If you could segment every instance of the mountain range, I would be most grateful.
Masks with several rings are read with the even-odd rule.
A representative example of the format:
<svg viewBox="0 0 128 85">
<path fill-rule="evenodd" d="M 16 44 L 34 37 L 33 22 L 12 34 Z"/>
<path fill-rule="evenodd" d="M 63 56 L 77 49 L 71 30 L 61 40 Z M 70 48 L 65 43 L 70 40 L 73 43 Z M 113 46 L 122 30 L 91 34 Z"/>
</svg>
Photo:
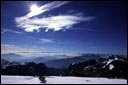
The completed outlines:
<svg viewBox="0 0 128 85">
<path fill-rule="evenodd" d="M 3 59 L 11 62 L 15 61 L 19 61 L 23 59 L 24 59 L 24 57 L 18 54 L 13 53 L 9 53 L 7 54 L 3 54 L 1 55 L 1 59 Z"/>
<path fill-rule="evenodd" d="M 20 62 L 29 62 L 40 63 L 44 63 L 47 67 L 52 68 L 60 69 L 61 68 L 67 68 L 70 64 L 75 63 L 81 62 L 91 59 L 93 59 L 106 58 L 110 55 L 104 54 L 83 54 L 80 56 L 76 56 L 72 57 L 64 55 L 47 56 L 33 57 L 24 59 L 23 56 L 22 56 L 18 54 L 11 53 L 9 54 L 2 54 L 2 57 L 1 58 L 8 61 L 13 62 L 11 61 Z M 118 57 L 119 59 L 119 56 Z"/>
<path fill-rule="evenodd" d="M 96 60 L 95 59 L 91 59 L 83 62 L 75 63 L 70 64 L 70 65 L 66 70 L 64 73 L 65 76 L 75 76 L 90 77 L 101 77 L 116 78 L 123 78 L 127 79 L 127 59 L 123 57 L 119 56 L 111 55 L 113 56 L 109 56 L 106 58 L 100 58 Z"/>
<path fill-rule="evenodd" d="M 1 64 L 2 74 L 7 75 L 39 75 L 39 72 L 42 75 L 51 75 L 56 76 L 54 75 L 71 76 L 94 77 L 100 77 L 117 78 L 123 78 L 127 79 L 127 58 L 121 57 L 123 56 L 114 55 L 110 55 L 105 57 L 98 55 L 82 55 L 82 56 L 71 58 L 61 59 L 57 60 L 53 60 L 43 63 L 25 62 L 26 63 L 14 62 L 9 62 L 5 61 L 7 60 L 1 59 L 2 62 L 8 62 Z M 87 57 L 87 56 L 91 56 L 92 57 Z M 44 73 L 45 72 L 47 73 Z"/>
<path fill-rule="evenodd" d="M 7 53 L 9 54 L 3 54 L 1 55 L 1 59 L 6 60 L 10 62 L 21 62 L 19 63 L 28 62 L 41 63 L 47 62 L 52 60 L 56 60 L 63 59 L 68 57 L 70 56 L 62 55 L 46 56 L 42 56 L 44 55 L 40 56 L 36 56 L 26 57 L 19 54 L 11 53 Z"/>
<path fill-rule="evenodd" d="M 45 63 L 47 67 L 60 68 L 67 68 L 70 64 L 74 63 L 81 62 L 91 59 L 97 59 L 101 58 L 101 55 L 95 54 L 83 54 L 83 55 L 70 58 L 63 59 L 53 60 L 47 62 L 43 62 Z"/>
</svg>

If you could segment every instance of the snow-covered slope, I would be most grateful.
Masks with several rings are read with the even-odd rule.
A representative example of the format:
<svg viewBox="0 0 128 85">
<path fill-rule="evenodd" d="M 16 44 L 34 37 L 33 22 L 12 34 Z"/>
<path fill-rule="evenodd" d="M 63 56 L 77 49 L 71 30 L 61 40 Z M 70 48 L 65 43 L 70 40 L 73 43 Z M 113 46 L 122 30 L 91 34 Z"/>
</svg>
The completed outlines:
<svg viewBox="0 0 128 85">
<path fill-rule="evenodd" d="M 3 76 L 2 74 L 1 79 L 1 84 L 39 84 L 40 82 L 40 81 L 37 77 L 25 76 Z"/>
<path fill-rule="evenodd" d="M 50 84 L 127 84 L 127 80 L 121 79 L 113 79 L 103 78 L 99 78 L 89 77 L 91 78 L 87 77 L 70 77 L 72 76 L 68 77 L 53 76 L 47 76 L 45 77 L 47 82 L 45 83 Z M 1 84 L 39 84 L 40 82 L 40 81 L 37 77 L 25 76 L 6 76 L 2 75 L 1 78 Z"/>
</svg>

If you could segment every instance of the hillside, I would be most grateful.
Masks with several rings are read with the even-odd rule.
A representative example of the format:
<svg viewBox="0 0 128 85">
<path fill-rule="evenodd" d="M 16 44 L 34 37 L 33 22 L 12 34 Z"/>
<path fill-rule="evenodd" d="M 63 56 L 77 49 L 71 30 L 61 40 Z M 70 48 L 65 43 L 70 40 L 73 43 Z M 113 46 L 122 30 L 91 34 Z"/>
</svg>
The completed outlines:
<svg viewBox="0 0 128 85">
<path fill-rule="evenodd" d="M 127 60 L 124 58 L 120 56 L 116 56 L 112 55 L 112 56 L 107 57 L 109 58 L 101 58 L 97 60 L 93 59 L 89 60 L 83 62 L 75 63 L 70 64 L 70 65 L 65 72 L 64 75 L 69 76 L 76 76 L 91 77 L 101 77 L 116 78 L 123 78 L 127 79 Z"/>
</svg>

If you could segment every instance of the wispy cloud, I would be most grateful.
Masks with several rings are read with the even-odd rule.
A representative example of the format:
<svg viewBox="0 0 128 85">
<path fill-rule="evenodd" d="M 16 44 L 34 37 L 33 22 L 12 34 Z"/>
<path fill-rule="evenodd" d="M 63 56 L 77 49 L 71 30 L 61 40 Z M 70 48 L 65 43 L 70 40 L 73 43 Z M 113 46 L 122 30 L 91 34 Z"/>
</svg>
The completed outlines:
<svg viewBox="0 0 128 85">
<path fill-rule="evenodd" d="M 30 48 L 22 47 L 15 45 L 6 44 L 2 44 L 1 47 L 1 52 L 2 54 L 11 53 L 55 53 L 53 52 L 59 49 L 51 48 L 40 48 L 42 49 L 36 48 Z"/>
<path fill-rule="evenodd" d="M 53 2 L 43 5 L 37 8 L 35 9 L 37 10 L 34 10 L 29 13 L 25 16 L 23 17 L 28 17 L 28 18 L 38 15 L 47 11 L 49 11 L 53 9 L 57 8 L 65 4 L 69 3 L 69 1 L 53 1 Z"/>
<path fill-rule="evenodd" d="M 59 7 L 70 2 L 66 1 L 55 1 L 50 3 L 49 3 L 36 8 L 36 10 L 32 10 L 31 12 L 24 16 L 18 17 L 15 18 L 16 24 L 17 22 L 17 27 L 23 28 L 26 32 L 33 32 L 35 29 L 38 33 L 40 30 L 41 29 L 45 29 L 45 33 L 46 32 L 50 29 L 54 30 L 55 31 L 70 29 L 74 24 L 82 23 L 80 22 L 84 21 L 89 21 L 95 18 L 96 17 L 91 17 L 89 16 L 85 17 L 81 14 L 83 13 L 72 14 L 68 15 L 70 14 L 63 15 L 65 14 L 61 15 L 54 16 L 39 18 L 33 16 L 36 16 L 40 14 L 44 14 L 43 13 Z"/>
<path fill-rule="evenodd" d="M 37 39 L 36 38 L 28 36 L 22 35 L 18 35 L 25 38 L 33 39 Z"/>
<path fill-rule="evenodd" d="M 43 5 L 39 7 L 34 8 L 34 10 L 32 10 L 27 14 L 26 15 L 21 17 L 17 17 L 16 20 L 17 23 L 23 21 L 24 21 L 32 17 L 43 13 L 51 10 L 59 7 L 67 3 L 69 3 L 69 1 L 53 1 L 53 2 Z"/>
<path fill-rule="evenodd" d="M 97 30 L 90 28 L 72 28 L 75 30 L 79 30 L 77 29 L 89 32 L 96 32 Z"/>
<path fill-rule="evenodd" d="M 49 39 L 46 39 L 42 38 L 41 40 L 40 38 L 40 43 L 54 43 L 54 41 Z"/>
<path fill-rule="evenodd" d="M 39 43 L 43 43 L 44 45 L 44 43 L 48 44 L 59 45 L 70 46 L 68 45 L 72 46 L 72 44 L 68 42 L 63 42 L 57 41 L 50 39 L 46 38 L 48 39 L 45 38 L 41 38 L 39 41 Z"/>
<path fill-rule="evenodd" d="M 6 32 L 9 32 L 17 34 L 25 34 L 23 32 L 15 31 L 16 30 L 6 29 L 4 28 L 2 32 L 0 33 L 3 34 Z"/>
<path fill-rule="evenodd" d="M 15 36 L 20 36 L 26 38 L 33 39 L 37 39 L 29 36 L 24 35 L 24 33 L 22 32 L 17 31 L 9 29 L 6 29 L 4 27 L 2 32 L 1 30 L 1 34 L 4 34 L 6 32 L 10 32 L 15 34 L 19 34 Z"/>
<path fill-rule="evenodd" d="M 63 52 L 61 52 L 57 51 L 59 52 L 55 51 L 59 49 L 54 50 L 56 49 L 50 49 L 52 50 L 48 49 L 50 50 L 46 49 L 42 49 L 44 50 L 38 49 L 26 48 L 17 46 L 15 45 L 2 44 L 1 47 L 1 54 L 15 53 L 18 54 L 28 57 L 38 56 L 36 57 L 40 56 L 44 57 L 42 56 L 49 56 L 62 55 L 66 55 L 72 57 L 70 56 L 75 56 L 79 54 L 77 53 L 73 53 L 69 52 L 71 53 Z M 58 59 L 60 57 L 61 59 L 62 56 L 58 56 Z"/>
<path fill-rule="evenodd" d="M 0 34 L 4 34 L 6 31 L 6 30 L 4 30 L 0 32 L 2 33 Z"/>
<path fill-rule="evenodd" d="M 37 55 L 41 56 L 50 55 L 48 56 L 52 55 L 55 55 L 56 54 L 55 49 L 50 49 L 52 50 L 48 49 L 42 49 L 36 48 L 38 49 L 30 48 L 26 48 L 14 45 L 4 44 L 2 44 L 1 47 L 1 54 L 15 53 L 18 54 L 24 55 L 28 57 L 31 56 L 29 57 L 35 56 L 39 56 Z"/>
<path fill-rule="evenodd" d="M 3 44 L 5 45 L 1 45 L 7 47 L 11 46 L 15 46 L 13 45 Z"/>
<path fill-rule="evenodd" d="M 37 50 L 33 49 L 20 47 L 13 45 L 1 45 L 1 54 L 12 53 L 25 53 L 25 52 L 30 53 L 39 52 L 43 52 L 41 50 Z"/>
</svg>

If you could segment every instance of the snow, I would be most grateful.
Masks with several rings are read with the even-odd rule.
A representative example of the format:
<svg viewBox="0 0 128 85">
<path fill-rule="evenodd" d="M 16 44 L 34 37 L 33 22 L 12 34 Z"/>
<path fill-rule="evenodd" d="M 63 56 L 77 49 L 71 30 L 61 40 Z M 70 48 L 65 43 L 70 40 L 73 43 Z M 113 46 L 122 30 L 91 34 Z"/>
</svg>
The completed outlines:
<svg viewBox="0 0 128 85">
<path fill-rule="evenodd" d="M 116 56 L 114 59 L 110 59 L 107 61 L 102 62 L 107 64 L 102 67 L 105 68 L 108 64 L 109 66 L 110 71 L 111 69 L 115 67 L 113 65 L 109 65 L 112 61 L 117 60 L 123 61 L 123 59 L 118 59 Z"/>
<path fill-rule="evenodd" d="M 4 84 L 36 84 L 40 83 L 40 81 L 37 77 L 25 76 L 3 76 L 2 74 L 1 79 L 1 83 Z"/>
<path fill-rule="evenodd" d="M 117 56 L 116 58 L 115 56 L 115 60 L 118 60 Z"/>
<path fill-rule="evenodd" d="M 112 62 L 113 60 L 114 59 L 110 59 L 107 63 L 106 66 Z"/>
<path fill-rule="evenodd" d="M 11 63 L 8 63 L 1 68 L 4 68 L 14 65 L 12 66 L 16 65 L 14 66 L 19 65 L 15 63 L 9 64 Z"/>
<path fill-rule="evenodd" d="M 22 64 L 21 62 L 21 65 L 25 65 L 24 61 Z"/>
<path fill-rule="evenodd" d="M 110 71 L 111 70 L 115 67 L 111 64 L 109 66 Z"/>
<path fill-rule="evenodd" d="M 47 76 L 45 77 L 47 82 L 45 83 L 50 84 L 127 84 L 127 80 L 123 79 L 114 79 L 102 78 L 88 77 L 80 77 L 66 76 Z M 1 78 L 1 84 L 40 84 L 40 79 L 39 81 L 38 77 L 26 76 L 8 76 L 2 75 Z"/>
<path fill-rule="evenodd" d="M 127 84 L 127 80 L 115 79 L 102 78 L 98 78 L 84 77 L 63 77 L 51 76 L 53 77 L 49 77 L 47 78 L 46 76 L 47 84 L 66 84 L 64 83 L 69 84 Z"/>
<path fill-rule="evenodd" d="M 104 68 L 113 61 L 115 60 L 111 59 L 109 60 L 108 60 L 106 65 L 103 66 L 103 68 Z"/>
<path fill-rule="evenodd" d="M 72 65 L 75 65 L 75 63 L 72 63 Z"/>
</svg>

